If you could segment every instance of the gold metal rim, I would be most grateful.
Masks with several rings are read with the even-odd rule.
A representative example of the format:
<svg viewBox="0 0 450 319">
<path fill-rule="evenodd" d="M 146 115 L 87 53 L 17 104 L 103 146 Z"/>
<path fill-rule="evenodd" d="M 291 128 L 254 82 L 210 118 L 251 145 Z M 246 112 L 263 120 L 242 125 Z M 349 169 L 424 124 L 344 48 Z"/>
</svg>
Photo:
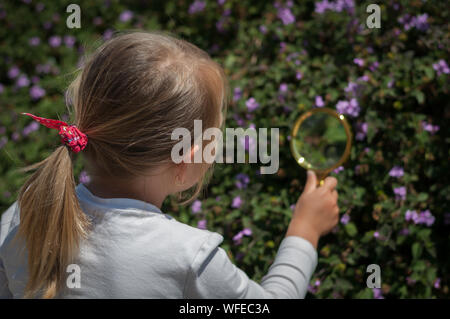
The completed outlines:
<svg viewBox="0 0 450 319">
<path fill-rule="evenodd" d="M 326 176 L 327 174 L 343 164 L 347 159 L 349 157 L 352 143 L 352 134 L 350 126 L 344 115 L 338 113 L 334 110 L 329 108 L 316 108 L 306 112 L 299 117 L 296 121 L 291 131 L 290 148 L 293 156 L 298 164 L 306 169 L 310 169 L 316 172 L 317 175 Z M 338 119 L 343 125 L 347 136 L 347 140 L 346 147 L 343 154 L 338 162 L 332 166 L 326 169 L 315 169 L 309 167 L 307 161 L 300 163 L 299 160 L 301 156 L 294 148 L 294 138 L 297 134 L 299 128 L 305 119 L 316 113 L 326 113 Z"/>
</svg>

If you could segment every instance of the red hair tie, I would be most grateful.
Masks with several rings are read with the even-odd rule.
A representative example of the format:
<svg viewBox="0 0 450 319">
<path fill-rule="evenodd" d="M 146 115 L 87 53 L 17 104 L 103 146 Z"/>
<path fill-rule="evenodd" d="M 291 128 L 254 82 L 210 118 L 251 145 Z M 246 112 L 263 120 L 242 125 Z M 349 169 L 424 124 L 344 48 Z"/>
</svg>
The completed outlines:
<svg viewBox="0 0 450 319">
<path fill-rule="evenodd" d="M 29 113 L 20 113 L 22 114 L 30 116 L 35 120 L 46 127 L 59 130 L 59 134 L 61 137 L 61 142 L 69 146 L 74 153 L 77 153 L 85 148 L 87 144 L 88 139 L 86 134 L 82 133 L 75 125 L 70 125 L 62 121 L 50 119 L 39 117 Z"/>
</svg>

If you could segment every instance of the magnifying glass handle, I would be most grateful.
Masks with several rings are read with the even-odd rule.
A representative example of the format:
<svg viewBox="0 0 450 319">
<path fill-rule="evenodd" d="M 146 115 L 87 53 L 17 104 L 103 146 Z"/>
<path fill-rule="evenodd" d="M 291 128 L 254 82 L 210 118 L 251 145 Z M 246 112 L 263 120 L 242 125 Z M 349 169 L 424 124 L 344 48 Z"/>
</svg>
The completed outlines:
<svg viewBox="0 0 450 319">
<path fill-rule="evenodd" d="M 322 186 L 324 183 L 324 179 L 326 178 L 327 174 L 325 173 L 317 173 L 316 171 L 317 181 L 317 187 Z"/>
</svg>

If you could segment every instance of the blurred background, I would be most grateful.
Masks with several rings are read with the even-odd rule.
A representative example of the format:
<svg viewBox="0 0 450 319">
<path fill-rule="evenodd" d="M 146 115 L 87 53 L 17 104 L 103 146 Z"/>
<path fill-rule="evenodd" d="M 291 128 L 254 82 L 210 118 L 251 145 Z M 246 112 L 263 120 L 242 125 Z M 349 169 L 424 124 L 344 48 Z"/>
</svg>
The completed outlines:
<svg viewBox="0 0 450 319">
<path fill-rule="evenodd" d="M 71 122 L 66 107 L 64 93 L 84 54 L 119 30 L 141 29 L 170 31 L 202 48 L 224 67 L 230 80 L 233 99 L 227 114 L 226 127 L 280 128 L 280 169 L 273 175 L 259 175 L 260 164 L 216 164 L 214 175 L 203 196 L 188 206 L 178 206 L 171 197 L 165 201 L 163 211 L 188 224 L 220 233 L 225 237 L 223 245 L 233 262 L 255 280 L 259 280 L 267 271 L 285 234 L 295 203 L 303 188 L 306 172 L 292 158 L 289 147 L 290 132 L 296 118 L 304 112 L 316 107 L 329 107 L 345 114 L 351 125 L 354 135 L 350 160 L 332 173 L 339 181 L 340 222 L 336 228 L 318 243 L 319 263 L 311 281 L 307 298 L 449 298 L 450 268 L 449 105 L 449 7 L 447 1 L 403 0 L 379 1 L 381 28 L 368 28 L 366 7 L 373 1 L 334 0 L 274 1 L 203 0 L 136 1 L 76 1 L 81 9 L 81 27 L 71 29 L 66 26 L 67 7 L 73 1 L 24 0 L 20 1 L 0 1 L 0 212 L 4 212 L 16 199 L 18 189 L 27 177 L 14 170 L 44 159 L 61 143 L 55 130 L 47 129 L 19 112 L 29 112 L 39 116 Z M 366 267 L 377 263 L 381 269 L 381 289 L 368 289 Z M 88 183 L 90 178 L 83 168 L 83 156 L 76 156 L 74 175 L 78 183 Z M 248 150 L 255 146 L 255 140 L 241 140 Z"/>
</svg>

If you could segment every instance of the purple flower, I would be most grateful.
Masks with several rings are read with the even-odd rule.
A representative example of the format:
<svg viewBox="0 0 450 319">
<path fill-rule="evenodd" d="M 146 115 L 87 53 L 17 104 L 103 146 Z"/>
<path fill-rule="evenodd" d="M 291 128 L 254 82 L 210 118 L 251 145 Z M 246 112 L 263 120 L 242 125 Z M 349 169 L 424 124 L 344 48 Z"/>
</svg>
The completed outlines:
<svg viewBox="0 0 450 319">
<path fill-rule="evenodd" d="M 249 176 L 245 174 L 241 173 L 240 173 L 236 176 L 236 180 L 235 184 L 237 188 L 241 189 L 246 188 L 250 181 Z"/>
<path fill-rule="evenodd" d="M 378 231 L 375 231 L 373 236 L 378 239 L 380 235 Z"/>
<path fill-rule="evenodd" d="M 445 60 L 442 59 L 437 62 L 433 64 L 433 69 L 436 71 L 437 75 L 438 76 L 440 76 L 443 72 L 444 74 L 448 74 L 450 73 L 450 69 Z"/>
<path fill-rule="evenodd" d="M 368 75 L 365 75 L 361 76 L 359 79 L 358 77 L 358 81 L 367 82 L 369 81 L 369 77 Z"/>
<path fill-rule="evenodd" d="M 428 20 L 428 15 L 429 14 L 425 13 L 421 15 L 417 15 L 414 19 L 413 17 L 414 22 L 413 22 L 415 27 L 419 30 L 421 31 L 425 31 L 428 29 L 427 18 Z"/>
<path fill-rule="evenodd" d="M 415 212 L 416 211 L 407 210 L 405 213 L 405 220 L 408 221 L 412 219 L 412 215 L 414 211 Z"/>
<path fill-rule="evenodd" d="M 279 89 L 280 92 L 282 93 L 286 93 L 288 90 L 288 85 L 285 83 L 281 83 Z"/>
<path fill-rule="evenodd" d="M 217 3 L 221 6 L 227 1 L 225 0 L 218 0 Z"/>
<path fill-rule="evenodd" d="M 360 58 L 354 58 L 353 61 L 354 63 L 361 67 L 364 66 L 364 60 Z"/>
<path fill-rule="evenodd" d="M 315 105 L 318 107 L 323 107 L 325 104 L 322 97 L 320 96 L 316 96 L 315 99 Z"/>
<path fill-rule="evenodd" d="M 370 71 L 372 71 L 372 72 L 376 70 L 379 66 L 379 62 L 377 61 L 373 62 L 369 67 Z"/>
<path fill-rule="evenodd" d="M 435 217 L 433 216 L 429 210 L 425 210 L 420 213 L 417 224 L 426 224 L 427 226 L 431 226 L 435 221 Z"/>
<path fill-rule="evenodd" d="M 197 226 L 197 228 L 202 229 L 206 229 L 207 227 L 206 228 L 207 221 L 204 219 L 200 220 L 199 219 Z"/>
<path fill-rule="evenodd" d="M 284 25 L 286 25 L 291 24 L 295 22 L 295 18 L 290 9 L 286 7 L 281 7 L 281 5 L 278 9 L 277 15 L 282 21 Z"/>
<path fill-rule="evenodd" d="M 352 93 L 350 94 L 356 95 L 357 91 L 359 87 L 357 83 L 350 81 L 347 86 L 344 90 L 346 93 Z"/>
<path fill-rule="evenodd" d="M 407 210 L 405 213 L 405 220 L 408 221 L 418 221 L 418 215 L 416 211 L 414 210 Z"/>
<path fill-rule="evenodd" d="M 238 232 L 234 237 L 233 235 L 233 240 L 236 246 L 237 245 L 241 243 L 241 240 L 243 236 L 242 232 Z"/>
<path fill-rule="evenodd" d="M 233 96 L 233 101 L 238 101 L 242 96 L 242 91 L 240 87 L 236 87 L 235 89 L 234 87 Z"/>
<path fill-rule="evenodd" d="M 296 74 L 296 78 L 297 80 L 301 80 L 303 76 L 303 74 L 299 71 L 297 71 Z"/>
<path fill-rule="evenodd" d="M 4 85 L 0 83 L 0 93 L 1 95 L 4 91 Z"/>
<path fill-rule="evenodd" d="M 61 42 L 61 37 L 56 35 L 55 36 L 51 36 L 48 41 L 50 46 L 56 48 L 54 47 L 58 47 L 60 46 L 62 41 Z"/>
<path fill-rule="evenodd" d="M 36 36 L 32 37 L 29 40 L 29 45 L 32 46 L 36 46 L 40 44 L 40 38 Z"/>
<path fill-rule="evenodd" d="M 395 166 L 390 170 L 389 175 L 392 177 L 402 177 L 404 175 L 404 171 L 402 167 L 398 166 Z"/>
<path fill-rule="evenodd" d="M 347 114 L 351 116 L 356 117 L 359 115 L 360 109 L 359 105 L 356 99 L 352 98 L 350 101 L 340 100 L 336 105 L 336 109 L 339 113 L 343 114 Z"/>
<path fill-rule="evenodd" d="M 91 180 L 90 176 L 89 176 L 85 170 L 84 170 L 80 172 L 79 179 L 79 183 L 86 184 L 88 184 Z"/>
<path fill-rule="evenodd" d="M 357 126 L 357 132 L 355 138 L 356 140 L 361 141 L 366 137 L 368 128 L 368 123 L 364 122 L 358 125 Z"/>
<path fill-rule="evenodd" d="M 345 225 L 350 221 L 350 216 L 348 214 L 344 214 L 344 216 L 343 214 L 340 220 L 341 223 Z"/>
<path fill-rule="evenodd" d="M 246 101 L 246 105 L 249 112 L 253 112 L 255 110 L 259 107 L 259 103 L 256 102 L 255 98 L 252 97 L 250 98 Z"/>
<path fill-rule="evenodd" d="M 266 32 L 268 31 L 266 26 L 264 25 L 260 25 L 259 27 L 259 31 L 264 34 L 268 33 Z"/>
<path fill-rule="evenodd" d="M 342 167 L 344 166 L 340 166 L 333 170 L 334 173 L 337 174 L 345 169 Z"/>
<path fill-rule="evenodd" d="M 418 15 L 414 17 L 408 14 L 406 14 L 398 18 L 398 22 L 402 24 L 405 30 L 409 30 L 413 28 L 415 28 L 421 31 L 426 31 L 429 27 L 427 22 L 428 16 L 429 15 L 425 13 L 425 14 Z"/>
<path fill-rule="evenodd" d="M 206 6 L 206 2 L 204 1 L 199 0 L 195 0 L 190 6 L 188 11 L 190 15 L 191 14 L 194 14 L 198 12 L 200 12 L 204 10 Z"/>
<path fill-rule="evenodd" d="M 20 75 L 16 82 L 16 85 L 20 88 L 29 86 L 30 82 L 30 81 L 26 75 Z"/>
<path fill-rule="evenodd" d="M 441 280 L 440 278 L 437 278 L 434 283 L 433 285 L 435 289 L 439 289 L 440 288 L 440 284 Z"/>
<path fill-rule="evenodd" d="M 66 47 L 71 48 L 73 47 L 76 41 L 76 38 L 73 36 L 68 35 L 64 36 L 64 42 L 66 46 Z"/>
<path fill-rule="evenodd" d="M 401 235 L 406 236 L 409 234 L 409 229 L 407 228 L 403 228 L 400 232 Z"/>
<path fill-rule="evenodd" d="M 309 292 L 315 294 L 313 293 L 317 293 L 318 289 L 318 287 L 319 287 L 321 283 L 320 279 L 316 279 L 318 280 L 315 280 L 314 285 L 309 284 L 308 286 L 308 290 Z"/>
<path fill-rule="evenodd" d="M 103 35 L 103 39 L 105 40 L 108 40 L 112 38 L 113 32 L 114 34 L 113 30 L 109 29 L 105 30 L 105 31 Z"/>
<path fill-rule="evenodd" d="M 10 79 L 14 79 L 15 78 L 19 75 L 20 71 L 18 67 L 16 66 L 14 66 L 10 68 L 8 72 L 8 76 Z"/>
<path fill-rule="evenodd" d="M 293 211 L 295 211 L 295 208 L 296 204 L 292 204 L 291 206 L 290 204 L 290 209 Z"/>
<path fill-rule="evenodd" d="M 232 208 L 238 208 L 242 205 L 243 201 L 241 200 L 240 196 L 237 196 L 233 199 L 232 204 Z"/>
<path fill-rule="evenodd" d="M 406 196 L 406 187 L 402 186 L 400 187 L 394 188 L 394 194 L 396 195 L 396 199 L 405 200 Z"/>
<path fill-rule="evenodd" d="M 374 299 L 384 299 L 383 295 L 382 297 L 382 293 L 381 289 L 377 288 L 373 288 L 372 291 L 373 289 L 373 295 Z"/>
<path fill-rule="evenodd" d="M 422 121 L 422 127 L 424 130 L 429 132 L 433 134 L 439 130 L 441 128 L 437 125 L 433 125 L 424 121 Z"/>
<path fill-rule="evenodd" d="M 395 82 L 392 78 L 387 84 L 388 89 L 389 88 L 392 88 L 394 86 Z"/>
<path fill-rule="evenodd" d="M 201 210 L 202 204 L 200 200 L 195 200 L 191 206 L 191 209 L 192 213 L 196 214 L 200 212 Z"/>
<path fill-rule="evenodd" d="M 33 121 L 23 129 L 22 134 L 24 136 L 26 136 L 30 134 L 30 133 L 35 131 L 39 129 L 39 123 L 35 121 Z"/>
<path fill-rule="evenodd" d="M 127 22 L 132 19 L 134 15 L 133 12 L 129 10 L 126 10 L 124 11 L 120 14 L 119 19 L 122 22 Z"/>
<path fill-rule="evenodd" d="M 239 232 L 234 236 L 233 235 L 233 240 L 235 244 L 236 245 L 240 244 L 242 239 L 244 235 L 247 236 L 251 236 L 252 234 L 252 233 L 251 229 L 247 228 L 244 228 L 243 230 Z"/>
<path fill-rule="evenodd" d="M 45 95 L 46 91 L 44 89 L 37 85 L 33 85 L 30 90 L 30 97 L 34 100 L 36 100 L 41 98 Z"/>
<path fill-rule="evenodd" d="M 315 12 L 321 14 L 322 14 L 327 10 L 338 12 L 343 12 L 341 11 L 345 10 L 350 13 L 354 13 L 354 1 L 352 0 L 338 0 L 334 2 L 331 2 L 327 0 L 323 0 L 315 3 Z"/>
</svg>

